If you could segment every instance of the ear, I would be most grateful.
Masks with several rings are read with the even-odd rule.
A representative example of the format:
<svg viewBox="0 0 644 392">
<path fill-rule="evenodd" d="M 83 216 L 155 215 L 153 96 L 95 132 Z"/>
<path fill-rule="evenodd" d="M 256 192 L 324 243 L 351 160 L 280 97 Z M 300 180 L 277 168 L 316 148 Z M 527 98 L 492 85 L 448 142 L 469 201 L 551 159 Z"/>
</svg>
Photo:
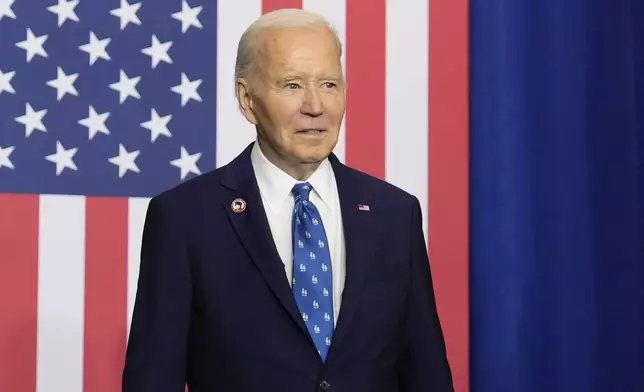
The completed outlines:
<svg viewBox="0 0 644 392">
<path fill-rule="evenodd" d="M 257 119 L 253 109 L 253 97 L 251 93 L 250 85 L 246 79 L 240 78 L 236 80 L 236 95 L 239 105 L 241 111 L 245 118 L 252 124 L 257 125 Z"/>
</svg>

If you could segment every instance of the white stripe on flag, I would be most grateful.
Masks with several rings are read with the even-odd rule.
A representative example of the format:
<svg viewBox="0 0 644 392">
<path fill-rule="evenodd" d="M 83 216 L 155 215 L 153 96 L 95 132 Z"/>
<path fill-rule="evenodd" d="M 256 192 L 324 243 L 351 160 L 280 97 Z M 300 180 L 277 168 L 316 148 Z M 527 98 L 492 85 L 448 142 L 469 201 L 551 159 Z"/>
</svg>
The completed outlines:
<svg viewBox="0 0 644 392">
<path fill-rule="evenodd" d="M 43 195 L 40 199 L 38 293 L 37 392 L 83 392 L 83 354 L 85 259 L 85 198 L 81 196 L 65 196 Z"/>
<path fill-rule="evenodd" d="M 335 28 L 342 43 L 344 52 L 342 59 L 343 70 L 346 76 L 346 0 L 303 0 L 303 9 L 317 12 L 324 16 Z M 345 163 L 346 154 L 345 131 L 345 122 L 343 121 L 341 128 L 339 137 L 334 152 L 341 161 Z"/>
<path fill-rule="evenodd" d="M 150 198 L 130 198 L 128 204 L 128 265 L 127 288 L 127 336 L 129 337 L 132 316 L 135 300 L 139 274 L 140 259 L 141 243 L 146 214 Z"/>
<path fill-rule="evenodd" d="M 235 96 L 234 81 L 235 62 L 237 49 L 237 43 L 245 29 L 256 19 L 261 16 L 262 8 L 262 0 L 223 0 L 217 2 L 217 104 L 216 127 L 216 166 L 220 167 L 228 163 L 237 155 L 251 142 L 255 139 L 255 129 L 243 116 L 239 110 Z"/>
<path fill-rule="evenodd" d="M 428 188 L 428 74 L 429 52 L 428 44 L 429 18 L 428 1 L 411 1 L 387 0 L 386 19 L 386 175 L 387 181 L 415 195 L 419 199 L 423 213 L 425 236 L 427 237 Z"/>
</svg>

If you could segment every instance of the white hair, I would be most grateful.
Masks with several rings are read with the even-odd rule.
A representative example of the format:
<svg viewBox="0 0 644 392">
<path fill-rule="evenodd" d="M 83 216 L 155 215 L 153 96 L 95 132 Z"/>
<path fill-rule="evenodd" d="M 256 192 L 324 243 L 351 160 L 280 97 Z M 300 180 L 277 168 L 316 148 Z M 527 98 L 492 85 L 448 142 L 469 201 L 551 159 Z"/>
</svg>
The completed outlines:
<svg viewBox="0 0 644 392">
<path fill-rule="evenodd" d="M 337 44 L 339 56 L 342 57 L 342 44 L 334 27 L 321 15 L 310 11 L 299 9 L 280 9 L 263 15 L 248 27 L 241 37 L 238 46 L 235 68 L 235 80 L 242 78 L 247 78 L 253 72 L 257 62 L 258 53 L 265 33 L 271 30 L 307 28 L 325 28 L 332 32 Z"/>
</svg>

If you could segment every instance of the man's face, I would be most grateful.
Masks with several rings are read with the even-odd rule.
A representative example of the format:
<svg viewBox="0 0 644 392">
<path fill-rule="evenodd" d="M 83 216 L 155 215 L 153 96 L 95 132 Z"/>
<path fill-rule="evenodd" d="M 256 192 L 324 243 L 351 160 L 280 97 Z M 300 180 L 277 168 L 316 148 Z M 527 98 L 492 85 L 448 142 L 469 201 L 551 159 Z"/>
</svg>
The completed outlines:
<svg viewBox="0 0 644 392">
<path fill-rule="evenodd" d="M 248 106 L 243 112 L 251 123 L 258 125 L 259 138 L 266 156 L 278 166 L 294 167 L 304 164 L 315 164 L 326 158 L 336 145 L 346 103 L 344 78 L 337 46 L 332 33 L 325 29 L 296 29 L 272 31 L 266 36 L 260 52 L 255 75 L 248 81 L 250 89 Z"/>
</svg>

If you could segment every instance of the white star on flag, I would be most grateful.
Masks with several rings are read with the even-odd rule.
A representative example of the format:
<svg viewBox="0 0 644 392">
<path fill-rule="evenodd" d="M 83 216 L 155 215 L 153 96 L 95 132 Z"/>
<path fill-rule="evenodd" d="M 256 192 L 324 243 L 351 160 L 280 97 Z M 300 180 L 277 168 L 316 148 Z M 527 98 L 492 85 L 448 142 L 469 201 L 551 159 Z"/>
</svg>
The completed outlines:
<svg viewBox="0 0 644 392">
<path fill-rule="evenodd" d="M 203 100 L 197 91 L 202 82 L 202 79 L 191 81 L 188 78 L 186 74 L 182 72 L 181 75 L 181 84 L 171 88 L 171 91 L 181 95 L 181 103 L 184 107 L 190 99 L 193 99 L 200 102 Z"/>
<path fill-rule="evenodd" d="M 28 102 L 25 105 L 25 114 L 21 116 L 14 118 L 14 120 L 24 125 L 25 125 L 25 133 L 27 138 L 32 134 L 34 130 L 38 130 L 44 132 L 48 132 L 42 121 L 43 117 L 47 114 L 47 108 L 36 112 Z"/>
<path fill-rule="evenodd" d="M 58 0 L 58 4 L 53 6 L 47 7 L 47 10 L 57 15 L 58 17 L 58 27 L 62 26 L 67 19 L 79 22 L 79 19 L 75 12 L 75 8 L 78 4 L 80 0 Z"/>
<path fill-rule="evenodd" d="M 0 0 L 0 22 L 5 16 L 9 18 L 14 19 L 16 18 L 16 16 L 12 9 L 12 6 L 15 1 L 16 0 Z"/>
<path fill-rule="evenodd" d="M 120 29 L 124 30 L 129 23 L 133 23 L 137 25 L 141 25 L 141 22 L 137 15 L 137 13 L 140 8 L 142 4 L 141 2 L 132 4 L 130 4 L 125 0 L 121 0 L 120 4 L 120 8 L 114 9 L 110 11 L 110 14 L 120 18 Z"/>
<path fill-rule="evenodd" d="M 161 60 L 172 65 L 173 61 L 168 54 L 168 51 L 174 42 L 170 41 L 163 43 L 162 44 L 154 34 L 152 40 L 151 46 L 148 47 L 141 50 L 142 53 L 151 57 L 151 66 L 154 70 Z"/>
<path fill-rule="evenodd" d="M 78 148 L 70 148 L 68 151 L 64 148 L 60 141 L 57 141 L 56 149 L 56 153 L 46 156 L 45 159 L 56 164 L 56 175 L 58 176 L 67 168 L 77 172 L 77 167 L 73 160 L 74 156 L 78 150 Z"/>
<path fill-rule="evenodd" d="M 11 160 L 10 161 L 10 157 L 13 152 L 15 148 L 14 146 L 9 146 L 4 148 L 0 145 L 0 169 L 4 167 L 6 167 L 10 169 L 14 169 L 15 168 Z"/>
<path fill-rule="evenodd" d="M 44 35 L 36 37 L 29 27 L 27 30 L 27 36 L 26 40 L 16 43 L 17 47 L 26 50 L 26 60 L 28 63 L 33 59 L 35 55 L 39 55 L 46 58 L 49 57 L 43 46 L 47 39 L 48 39 L 48 35 Z"/>
<path fill-rule="evenodd" d="M 89 54 L 89 64 L 92 65 L 100 58 L 107 60 L 111 60 L 111 58 L 107 52 L 106 47 L 111 42 L 111 38 L 107 38 L 100 40 L 97 37 L 94 32 L 90 32 L 90 42 L 86 44 L 79 46 L 80 50 Z"/>
<path fill-rule="evenodd" d="M 119 92 L 119 101 L 122 105 L 129 96 L 139 99 L 141 98 L 136 88 L 136 87 L 142 77 L 138 77 L 128 78 L 127 74 L 121 69 L 120 74 L 119 82 L 116 82 L 109 85 L 110 88 L 114 90 Z"/>
<path fill-rule="evenodd" d="M 167 126 L 169 122 L 172 118 L 172 115 L 167 115 L 163 117 L 160 117 L 154 107 L 151 111 L 151 120 L 139 124 L 143 127 L 151 131 L 151 142 L 155 142 L 157 138 L 161 135 L 169 137 L 173 137 Z"/>
<path fill-rule="evenodd" d="M 111 114 L 108 112 L 100 114 L 97 113 L 93 106 L 89 106 L 89 114 L 87 118 L 78 121 L 78 125 L 79 124 L 88 128 L 89 134 L 88 139 L 91 140 L 98 134 L 96 133 L 102 133 L 106 135 L 110 135 L 109 131 L 105 124 L 105 122 Z"/>
<path fill-rule="evenodd" d="M 181 180 L 184 180 L 189 173 L 200 175 L 201 172 L 197 165 L 197 162 L 200 158 L 202 154 L 201 153 L 189 154 L 183 145 L 181 148 L 181 154 L 180 158 L 171 161 L 170 164 L 181 169 Z"/>
<path fill-rule="evenodd" d="M 10 71 L 4 74 L 2 70 L 0 70 L 0 95 L 5 91 L 9 93 L 15 94 L 15 91 L 12 85 L 11 86 L 11 81 L 15 75 L 16 71 Z M 0 0 L 0 2 L 2 1 L 4 0 Z"/>
<path fill-rule="evenodd" d="M 140 173 L 140 169 L 138 167 L 135 162 L 136 158 L 139 156 L 140 152 L 139 150 L 128 152 L 122 144 L 119 144 L 119 155 L 109 159 L 109 162 L 113 164 L 118 166 L 119 170 L 119 178 L 121 178 L 126 174 L 128 170 L 133 172 Z"/>
<path fill-rule="evenodd" d="M 57 91 L 57 100 L 60 101 L 67 93 L 78 97 L 78 93 L 76 89 L 73 84 L 78 77 L 78 73 L 74 74 L 66 75 L 62 68 L 58 66 L 57 71 L 57 78 L 49 81 L 46 84 L 51 87 L 55 88 Z"/>
<path fill-rule="evenodd" d="M 182 33 L 184 33 L 192 26 L 199 28 L 204 28 L 198 18 L 198 16 L 202 10 L 203 6 L 198 6 L 192 9 L 188 4 L 186 0 L 182 0 L 182 10 L 171 15 L 173 19 L 181 21 L 182 25 Z"/>
</svg>

